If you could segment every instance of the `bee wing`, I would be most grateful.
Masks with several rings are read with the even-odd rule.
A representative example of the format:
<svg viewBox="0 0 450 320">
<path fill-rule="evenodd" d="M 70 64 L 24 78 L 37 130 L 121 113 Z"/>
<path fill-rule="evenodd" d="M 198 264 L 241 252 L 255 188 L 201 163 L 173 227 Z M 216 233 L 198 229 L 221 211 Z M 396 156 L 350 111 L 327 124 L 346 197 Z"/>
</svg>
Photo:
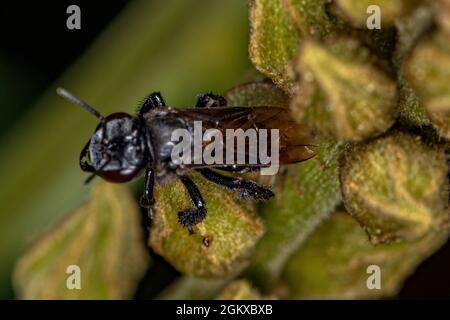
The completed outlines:
<svg viewBox="0 0 450 320">
<path fill-rule="evenodd" d="M 192 126 L 194 121 L 201 121 L 203 130 L 212 129 L 219 129 L 224 137 L 226 136 L 226 129 L 239 129 L 246 130 L 251 128 L 256 129 L 267 129 L 269 145 L 267 147 L 270 151 L 270 139 L 271 129 L 279 129 L 279 164 L 291 164 L 307 160 L 315 156 L 314 147 L 311 143 L 311 135 L 309 129 L 301 126 L 292 120 L 287 109 L 278 107 L 227 107 L 205 108 L 171 109 L 170 115 L 185 120 L 187 125 Z M 249 167 L 265 167 L 261 164 L 249 165 Z M 187 167 L 203 167 L 206 165 L 198 165 L 192 164 Z M 223 167 L 223 165 L 210 165 L 207 167 Z M 245 150 L 247 157 L 249 149 L 247 144 Z M 233 151 L 238 155 L 237 145 Z M 208 145 L 209 141 L 203 143 Z"/>
</svg>

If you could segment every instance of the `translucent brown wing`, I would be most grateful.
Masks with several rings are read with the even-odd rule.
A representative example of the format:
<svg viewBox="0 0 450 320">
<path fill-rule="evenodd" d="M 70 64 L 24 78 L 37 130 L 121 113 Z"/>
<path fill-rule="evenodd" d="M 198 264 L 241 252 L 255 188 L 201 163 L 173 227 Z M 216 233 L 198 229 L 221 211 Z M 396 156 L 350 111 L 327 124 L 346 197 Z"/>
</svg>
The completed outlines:
<svg viewBox="0 0 450 320">
<path fill-rule="evenodd" d="M 279 130 L 279 164 L 291 164 L 307 160 L 315 156 L 314 147 L 311 143 L 310 131 L 306 128 L 302 127 L 292 120 L 287 109 L 278 107 L 260 107 L 230 107 L 175 109 L 171 109 L 166 116 L 183 120 L 192 129 L 194 121 L 201 121 L 203 130 L 214 128 L 220 130 L 225 138 L 226 133 L 226 129 L 243 129 L 244 131 L 250 128 L 259 129 L 277 129 Z M 190 167 L 198 167 L 202 165 L 193 165 Z M 255 165 L 258 167 L 263 167 L 263 165 Z M 248 146 L 244 149 L 248 152 Z"/>
</svg>

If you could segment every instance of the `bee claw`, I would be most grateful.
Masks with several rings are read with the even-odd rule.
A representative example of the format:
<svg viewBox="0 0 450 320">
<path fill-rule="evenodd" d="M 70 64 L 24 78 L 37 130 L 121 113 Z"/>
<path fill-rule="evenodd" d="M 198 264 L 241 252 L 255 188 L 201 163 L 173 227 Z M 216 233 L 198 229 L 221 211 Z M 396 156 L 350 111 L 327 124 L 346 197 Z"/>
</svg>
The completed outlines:
<svg viewBox="0 0 450 320">
<path fill-rule="evenodd" d="M 193 226 L 194 226 L 202 221 L 206 216 L 206 210 L 203 206 L 198 208 L 181 211 L 178 214 L 178 222 L 183 226 L 187 228 L 190 234 L 194 234 Z"/>
</svg>

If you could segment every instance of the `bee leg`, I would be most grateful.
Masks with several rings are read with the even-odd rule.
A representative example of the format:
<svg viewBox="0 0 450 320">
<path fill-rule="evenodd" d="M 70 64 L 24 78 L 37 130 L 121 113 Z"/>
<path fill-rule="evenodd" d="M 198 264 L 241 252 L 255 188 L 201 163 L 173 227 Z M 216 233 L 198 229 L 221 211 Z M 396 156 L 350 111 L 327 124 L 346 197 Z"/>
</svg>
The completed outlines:
<svg viewBox="0 0 450 320">
<path fill-rule="evenodd" d="M 140 117 L 142 116 L 149 111 L 153 109 L 158 107 L 162 107 L 166 106 L 165 102 L 163 98 L 159 92 L 154 92 L 149 95 L 146 98 L 140 105 L 138 114 Z"/>
<path fill-rule="evenodd" d="M 154 170 L 150 168 L 147 168 L 145 172 L 144 192 L 140 200 L 140 205 L 145 208 L 149 208 L 154 204 L 154 200 L 153 191 L 155 178 L 154 175 Z"/>
<path fill-rule="evenodd" d="M 207 94 L 202 94 L 197 97 L 197 101 L 196 102 L 195 107 L 200 108 L 202 108 L 223 107 L 227 105 L 227 100 L 222 96 L 211 93 L 205 93 Z"/>
<path fill-rule="evenodd" d="M 181 176 L 180 179 L 184 185 L 190 197 L 196 208 L 192 209 L 185 210 L 178 213 L 178 220 L 180 224 L 187 228 L 190 234 L 194 234 L 193 226 L 199 223 L 206 217 L 207 211 L 205 207 L 205 203 L 201 194 L 199 190 L 193 181 L 189 178 L 185 176 Z"/>
<path fill-rule="evenodd" d="M 231 190 L 236 191 L 241 198 L 245 199 L 262 200 L 266 200 L 274 196 L 274 193 L 270 189 L 263 187 L 252 181 L 243 179 L 225 176 L 210 169 L 198 169 L 202 176 L 208 180 Z"/>
</svg>

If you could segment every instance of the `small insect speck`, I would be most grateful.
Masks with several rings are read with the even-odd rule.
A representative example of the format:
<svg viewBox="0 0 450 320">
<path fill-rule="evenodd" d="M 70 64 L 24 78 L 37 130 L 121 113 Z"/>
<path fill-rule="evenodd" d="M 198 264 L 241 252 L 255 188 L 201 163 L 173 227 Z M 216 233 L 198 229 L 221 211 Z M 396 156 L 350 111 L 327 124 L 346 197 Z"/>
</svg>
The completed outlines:
<svg viewBox="0 0 450 320">
<path fill-rule="evenodd" d="M 202 242 L 205 247 L 209 247 L 211 243 L 211 240 L 209 238 L 205 237 L 203 237 Z"/>
</svg>

